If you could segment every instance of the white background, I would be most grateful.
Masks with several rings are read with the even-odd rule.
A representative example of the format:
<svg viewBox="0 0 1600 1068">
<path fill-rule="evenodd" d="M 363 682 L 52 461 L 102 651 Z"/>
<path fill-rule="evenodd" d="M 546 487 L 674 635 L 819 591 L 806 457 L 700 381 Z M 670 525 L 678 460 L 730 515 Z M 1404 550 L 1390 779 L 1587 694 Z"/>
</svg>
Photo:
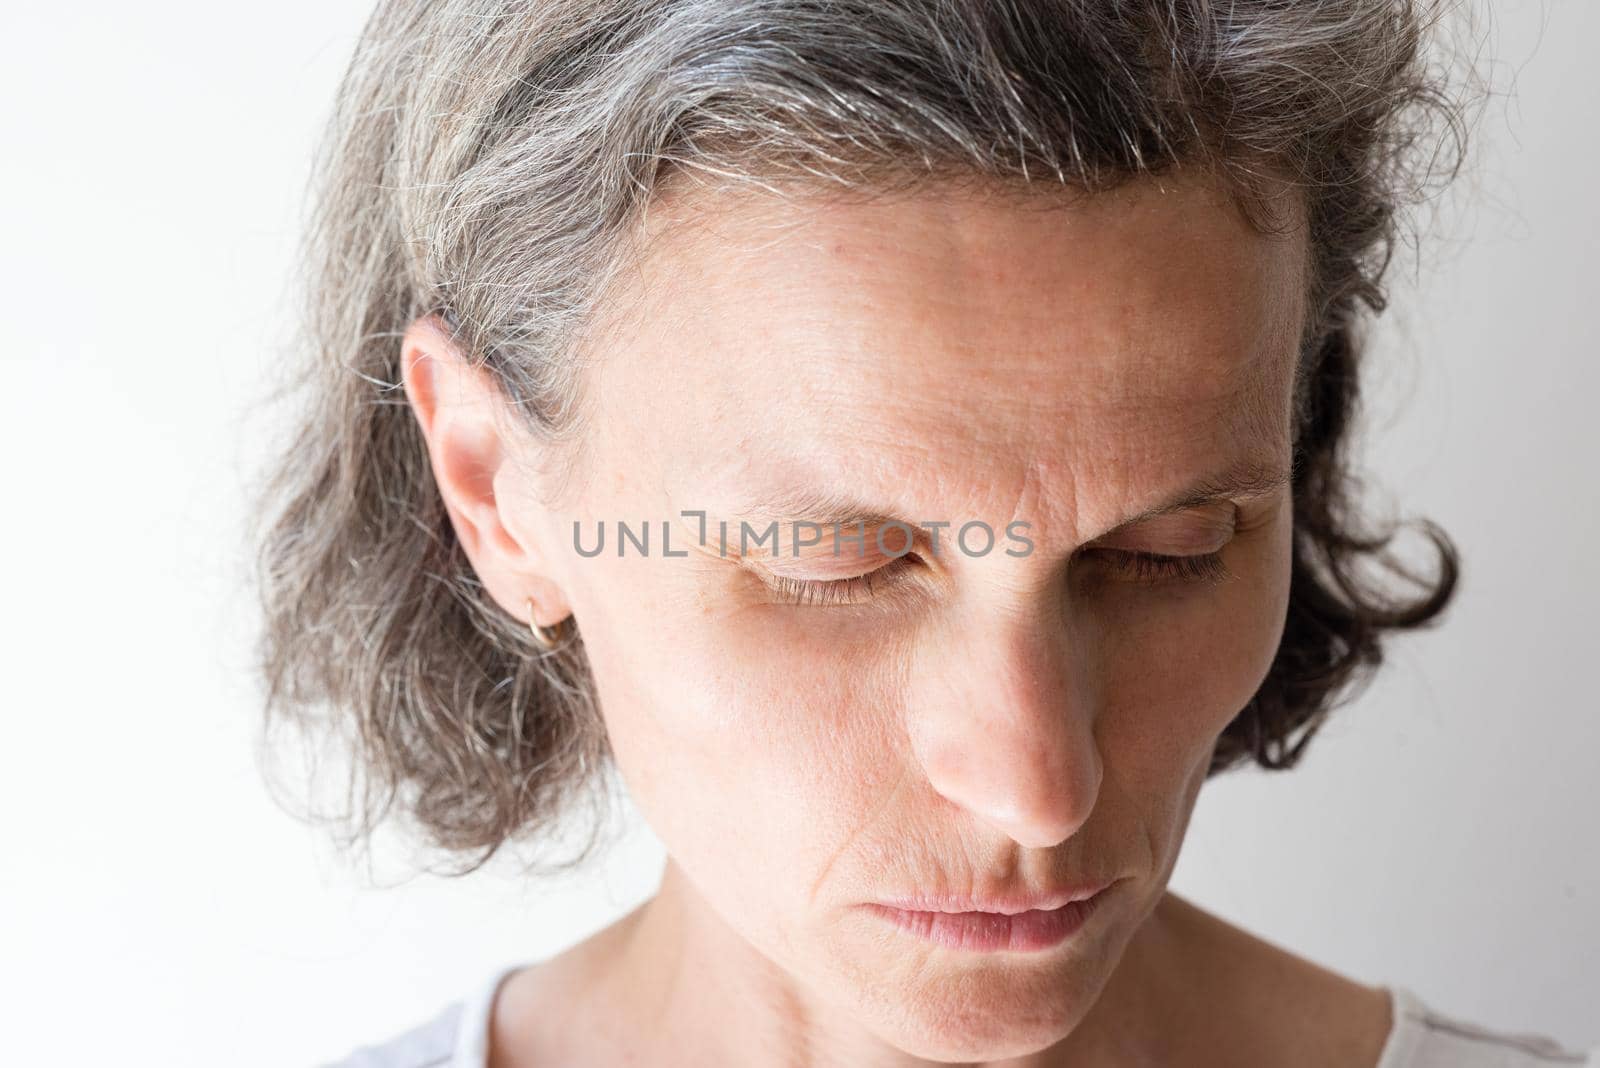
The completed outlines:
<svg viewBox="0 0 1600 1068">
<path fill-rule="evenodd" d="M 545 957 L 605 924 L 651 893 L 661 857 L 653 837 L 636 827 L 587 879 L 530 886 L 499 870 L 458 882 L 426 877 L 379 890 L 267 797 L 252 748 L 258 707 L 247 655 L 254 622 L 239 523 L 262 429 L 251 414 L 265 368 L 283 353 L 286 280 L 309 148 L 368 4 L 284 1 L 268 5 L 89 3 L 11 12 L 0 82 L 3 116 L 5 494 L 4 733 L 0 742 L 0 1006 L 8 1064 L 308 1065 L 421 1020 L 501 963 Z M 1543 1031 L 1574 1045 L 1600 1043 L 1600 727 L 1594 685 L 1600 370 L 1595 326 L 1599 85 L 1590 66 L 1600 8 L 1577 0 L 1495 0 L 1484 59 L 1497 93 L 1479 125 L 1474 171 L 1440 211 L 1438 235 L 1394 274 L 1395 315 L 1374 346 L 1369 461 L 1375 484 L 1408 512 L 1434 516 L 1461 542 L 1467 565 L 1458 603 L 1443 629 L 1396 644 L 1386 674 L 1327 728 L 1301 769 L 1285 775 L 1242 773 L 1206 787 L 1174 886 L 1230 919 L 1362 981 L 1406 984 L 1439 1008 L 1501 1027 Z"/>
</svg>

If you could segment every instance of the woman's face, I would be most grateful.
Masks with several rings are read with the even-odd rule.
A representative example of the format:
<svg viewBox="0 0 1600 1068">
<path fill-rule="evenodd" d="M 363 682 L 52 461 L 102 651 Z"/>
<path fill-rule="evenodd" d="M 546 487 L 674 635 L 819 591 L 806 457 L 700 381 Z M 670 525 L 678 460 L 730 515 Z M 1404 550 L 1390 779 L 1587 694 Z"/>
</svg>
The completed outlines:
<svg viewBox="0 0 1600 1068">
<path fill-rule="evenodd" d="M 660 204 L 592 358 L 586 481 L 557 509 L 531 485 L 502 495 L 501 516 L 519 544 L 540 546 L 542 572 L 565 597 L 585 638 L 617 766 L 680 873 L 716 915 L 821 1002 L 847 1011 L 899 1048 L 929 1056 L 1040 1047 L 1068 1032 L 1096 998 L 1135 929 L 1163 894 L 1217 735 L 1250 699 L 1270 667 L 1285 618 L 1290 560 L 1291 376 L 1302 317 L 1304 238 L 1258 235 L 1210 180 L 1182 176 L 1137 181 L 1107 195 L 1006 200 L 948 187 L 865 203 L 688 192 Z M 1048 950 L 952 948 L 901 930 L 864 904 L 913 894 L 1016 895 L 1111 882 L 1079 931 Z M 833 506 L 919 525 L 907 557 L 904 531 L 867 519 L 865 545 L 791 523 L 834 518 Z M 630 540 L 619 558 L 617 522 L 649 527 L 648 556 Z M 752 542 L 778 520 L 778 551 Z M 507 609 L 522 612 L 522 592 L 506 587 Z"/>
</svg>

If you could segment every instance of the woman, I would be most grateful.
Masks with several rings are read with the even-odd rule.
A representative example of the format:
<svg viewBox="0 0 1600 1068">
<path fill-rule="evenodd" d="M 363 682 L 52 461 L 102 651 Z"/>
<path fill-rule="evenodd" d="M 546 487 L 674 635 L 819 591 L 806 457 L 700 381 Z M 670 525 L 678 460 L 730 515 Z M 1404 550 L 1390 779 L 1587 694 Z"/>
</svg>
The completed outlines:
<svg viewBox="0 0 1600 1068">
<path fill-rule="evenodd" d="M 1436 528 L 1437 574 L 1409 577 L 1359 522 L 1343 459 L 1364 315 L 1383 309 L 1382 275 L 1403 202 L 1423 188 L 1457 115 L 1420 56 L 1433 11 L 1393 0 L 1282 4 L 724 0 L 489 3 L 392 0 L 373 16 L 340 94 L 312 236 L 311 412 L 276 473 L 263 549 L 266 675 L 273 714 L 336 709 L 365 769 L 364 827 L 397 803 L 441 848 L 478 863 L 510 841 L 539 841 L 614 767 L 670 856 L 654 899 L 558 956 L 501 974 L 412 1033 L 352 1055 L 347 1065 L 1339 1065 L 1574 1065 L 1553 1043 L 1447 1022 L 1405 989 L 1364 986 L 1256 939 L 1166 891 L 1198 790 L 1209 776 L 1246 761 L 1289 768 L 1340 694 L 1378 663 L 1386 634 L 1434 621 L 1452 595 L 1456 554 Z"/>
</svg>

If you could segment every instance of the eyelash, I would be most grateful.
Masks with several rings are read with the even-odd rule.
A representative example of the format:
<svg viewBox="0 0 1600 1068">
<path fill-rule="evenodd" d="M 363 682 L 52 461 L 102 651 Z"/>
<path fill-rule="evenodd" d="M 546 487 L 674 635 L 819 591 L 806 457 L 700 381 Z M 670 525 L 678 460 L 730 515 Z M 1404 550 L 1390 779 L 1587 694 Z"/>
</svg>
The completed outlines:
<svg viewBox="0 0 1600 1068">
<path fill-rule="evenodd" d="M 1155 583 L 1166 581 L 1195 582 L 1221 582 L 1234 576 L 1223 562 L 1221 551 L 1198 555 L 1170 555 L 1131 550 L 1096 549 L 1091 552 L 1116 560 L 1116 567 L 1134 582 Z"/>
<path fill-rule="evenodd" d="M 894 581 L 901 570 L 917 559 L 914 554 L 908 554 L 861 576 L 832 580 L 799 580 L 784 576 L 768 574 L 765 579 L 787 603 L 800 605 L 853 604 L 861 594 L 870 594 L 875 586 Z"/>
<path fill-rule="evenodd" d="M 1115 561 L 1113 567 L 1133 582 L 1147 584 L 1166 582 L 1221 582 L 1234 576 L 1221 559 L 1221 551 L 1199 555 L 1170 555 L 1131 550 L 1094 549 L 1088 551 L 1099 558 Z M 855 602 L 860 595 L 870 595 L 874 588 L 896 580 L 899 572 L 911 562 L 918 562 L 914 554 L 909 554 L 864 575 L 834 580 L 801 580 L 770 574 L 765 579 L 787 603 L 801 605 L 849 604 Z"/>
</svg>

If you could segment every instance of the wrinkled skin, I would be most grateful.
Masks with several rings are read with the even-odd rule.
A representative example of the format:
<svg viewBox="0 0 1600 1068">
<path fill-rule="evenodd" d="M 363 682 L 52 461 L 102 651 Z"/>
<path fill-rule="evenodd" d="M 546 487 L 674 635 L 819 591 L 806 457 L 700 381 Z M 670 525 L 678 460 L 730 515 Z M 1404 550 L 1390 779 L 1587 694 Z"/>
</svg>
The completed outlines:
<svg viewBox="0 0 1600 1068">
<path fill-rule="evenodd" d="M 661 200 L 590 344 L 581 477 L 557 486 L 551 456 L 517 432 L 482 373 L 469 369 L 429 319 L 406 334 L 406 383 L 462 543 L 495 600 L 522 620 L 533 596 L 541 624 L 574 615 L 591 661 L 616 762 L 633 799 L 670 854 L 659 894 L 610 929 L 507 984 L 496 1009 L 495 1063 L 617 1063 L 833 1065 L 1161 1063 L 1233 1018 L 1265 1010 L 1249 999 L 1317 989 L 1332 1018 L 1328 1049 L 1365 1056 L 1384 1026 L 1373 999 L 1307 965 L 1283 972 L 1324 978 L 1263 995 L 1253 975 L 1280 959 L 1165 891 L 1216 739 L 1264 679 L 1281 635 L 1289 592 L 1292 371 L 1304 310 L 1304 230 L 1258 233 L 1212 178 L 1186 171 L 1088 197 L 1057 190 L 1020 199 L 949 186 L 862 202 L 687 188 Z M 895 928 L 860 906 L 896 894 L 1022 892 L 1113 881 L 1080 931 L 1049 951 L 980 953 L 937 946 Z M 950 523 L 935 554 L 924 531 L 903 559 L 899 532 L 833 554 L 831 535 L 795 558 L 791 527 L 778 546 L 720 552 L 717 523 L 795 519 L 760 502 L 804 490 L 850 497 L 889 517 Z M 1218 558 L 1226 577 L 1144 573 L 1128 553 Z M 1217 498 L 1150 519 L 1128 521 L 1239 471 L 1257 476 Z M 1001 539 L 988 555 L 963 552 L 950 540 L 970 520 L 986 522 Z M 650 555 L 616 555 L 616 521 L 651 524 Z M 785 582 L 847 579 L 872 572 L 871 586 L 795 597 Z M 588 559 L 574 549 L 574 522 L 588 548 L 604 523 L 607 551 Z M 1197 1013 L 1192 983 L 1203 974 L 1215 1003 Z M 1023 556 L 1004 533 L 1020 520 L 1033 547 Z M 1234 1042 L 1225 1063 L 1252 1064 L 1250 1043 Z M 1263 1036 L 1261 1058 L 1285 1052 Z"/>
</svg>

